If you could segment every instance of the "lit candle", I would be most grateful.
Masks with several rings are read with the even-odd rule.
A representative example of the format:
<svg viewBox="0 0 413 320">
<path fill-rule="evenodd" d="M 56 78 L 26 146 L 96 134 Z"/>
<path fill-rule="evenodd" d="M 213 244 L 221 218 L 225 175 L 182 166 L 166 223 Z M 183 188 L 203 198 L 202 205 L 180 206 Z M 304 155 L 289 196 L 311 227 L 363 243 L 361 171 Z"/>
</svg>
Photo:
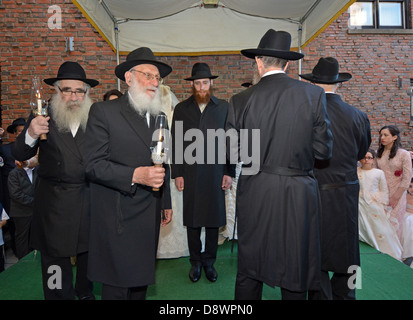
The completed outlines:
<svg viewBox="0 0 413 320">
<path fill-rule="evenodd" d="M 161 155 L 162 147 L 162 141 L 158 141 L 157 144 L 157 149 L 156 147 L 157 151 L 157 155 Z"/>
<path fill-rule="evenodd" d="M 42 101 L 41 99 L 37 99 L 38 114 L 41 115 L 42 113 Z"/>
</svg>

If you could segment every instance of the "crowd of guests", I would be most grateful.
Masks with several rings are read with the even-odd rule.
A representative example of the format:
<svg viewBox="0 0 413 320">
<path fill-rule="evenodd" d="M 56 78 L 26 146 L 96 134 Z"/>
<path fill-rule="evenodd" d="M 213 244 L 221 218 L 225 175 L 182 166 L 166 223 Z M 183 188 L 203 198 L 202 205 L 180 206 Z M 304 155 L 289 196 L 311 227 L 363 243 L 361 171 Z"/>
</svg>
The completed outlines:
<svg viewBox="0 0 413 320">
<path fill-rule="evenodd" d="M 301 74 L 302 82 L 286 75 L 289 61 L 300 60 L 304 55 L 290 50 L 291 37 L 289 33 L 270 29 L 262 38 L 257 48 L 241 50 L 244 56 L 254 61 L 254 80 L 244 90 L 227 101 L 217 98 L 213 91 L 215 76 L 206 63 L 198 62 L 193 65 L 191 75 L 186 78 L 193 92 L 181 103 L 163 81 L 173 70 L 170 66 L 156 58 L 149 48 L 136 48 L 115 69 L 115 75 L 127 85 L 127 91 L 109 90 L 100 102 L 93 103 L 88 94 L 100 81 L 88 78 L 82 66 L 76 62 L 66 61 L 60 67 L 56 76 L 43 81 L 56 90 L 49 102 L 48 117 L 17 118 L 6 130 L 17 137 L 15 141 L 1 146 L 2 168 L 0 232 L 7 223 L 12 237 L 12 248 L 19 260 L 33 249 L 40 251 L 44 299 L 94 299 L 93 282 L 102 283 L 102 299 L 145 299 L 148 285 L 155 283 L 155 259 L 189 256 L 189 279 L 196 283 L 203 273 L 210 282 L 218 281 L 218 272 L 215 268 L 219 235 L 238 239 L 238 268 L 235 287 L 235 299 L 261 299 L 263 283 L 280 287 L 283 299 L 355 299 L 355 289 L 349 286 L 349 266 L 360 265 L 359 240 L 410 265 L 413 258 L 413 215 L 412 154 L 401 148 L 399 129 L 391 124 L 381 128 L 378 149 L 372 150 L 370 124 L 367 114 L 343 101 L 337 92 L 341 84 L 352 79 L 351 73 L 339 72 L 339 62 L 333 57 L 320 58 L 311 73 Z M 183 147 L 175 145 L 178 135 L 196 129 L 207 136 L 208 130 L 225 129 L 237 134 L 243 130 L 261 129 L 259 172 L 246 174 L 251 167 L 239 160 L 239 152 L 246 145 L 227 146 L 227 161 L 209 157 L 206 142 L 202 147 L 205 153 L 193 149 L 194 163 L 189 163 L 174 154 L 163 166 L 154 166 L 151 157 L 151 144 L 157 114 L 167 115 L 172 137 L 172 148 L 191 149 L 194 140 L 185 139 Z M 51 265 L 61 267 L 63 278 L 60 290 L 49 286 L 49 269 Z M 216 138 L 214 150 L 221 150 L 220 141 Z M 234 152 L 238 155 L 236 163 L 229 161 Z"/>
</svg>

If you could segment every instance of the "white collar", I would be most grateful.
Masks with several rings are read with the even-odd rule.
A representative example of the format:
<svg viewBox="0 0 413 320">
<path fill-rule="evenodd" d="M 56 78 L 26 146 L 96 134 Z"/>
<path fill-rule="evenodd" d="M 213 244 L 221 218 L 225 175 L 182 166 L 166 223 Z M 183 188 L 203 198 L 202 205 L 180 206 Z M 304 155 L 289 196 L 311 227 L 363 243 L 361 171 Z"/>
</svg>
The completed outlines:
<svg viewBox="0 0 413 320">
<path fill-rule="evenodd" d="M 263 77 L 274 74 L 283 73 L 285 74 L 285 72 L 281 70 L 271 70 L 267 72 L 261 77 Z"/>
</svg>

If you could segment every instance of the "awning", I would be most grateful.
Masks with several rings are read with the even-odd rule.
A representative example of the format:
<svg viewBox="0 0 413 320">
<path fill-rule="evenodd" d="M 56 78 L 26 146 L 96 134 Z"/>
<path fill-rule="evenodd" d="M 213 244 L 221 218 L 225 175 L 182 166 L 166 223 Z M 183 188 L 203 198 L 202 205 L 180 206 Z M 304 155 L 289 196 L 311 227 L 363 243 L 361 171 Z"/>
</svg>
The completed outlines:
<svg viewBox="0 0 413 320">
<path fill-rule="evenodd" d="M 319 34 L 356 0 L 220 0 L 211 9 L 205 6 L 206 1 L 178 0 L 72 0 L 109 44 L 117 54 L 126 54 L 138 47 L 145 46 L 150 48 L 158 55 L 190 55 L 238 53 L 241 49 L 256 48 L 262 35 L 269 29 L 289 31 L 292 36 L 292 47 L 298 50 L 306 45 Z"/>
</svg>

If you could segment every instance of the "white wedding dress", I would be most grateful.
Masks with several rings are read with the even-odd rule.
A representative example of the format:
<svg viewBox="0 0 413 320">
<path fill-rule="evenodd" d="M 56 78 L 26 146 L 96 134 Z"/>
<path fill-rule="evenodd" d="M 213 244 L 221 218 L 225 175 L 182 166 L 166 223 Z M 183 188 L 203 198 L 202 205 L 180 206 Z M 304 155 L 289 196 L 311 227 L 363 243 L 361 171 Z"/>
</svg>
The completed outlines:
<svg viewBox="0 0 413 320">
<path fill-rule="evenodd" d="M 409 194 L 407 194 L 407 206 L 406 210 L 404 226 L 404 237 L 403 250 L 403 254 L 402 258 L 408 258 L 413 257 L 413 196 Z M 411 266 L 413 269 L 413 262 Z"/>
<path fill-rule="evenodd" d="M 234 177 L 231 189 L 227 190 L 225 195 L 226 209 L 226 225 L 223 229 L 221 233 L 224 237 L 230 240 L 234 239 L 238 239 L 237 236 L 237 230 L 235 218 L 236 218 L 236 199 L 237 185 L 239 177 L 241 170 L 241 163 L 238 163 L 236 167 L 236 176 Z"/>
<path fill-rule="evenodd" d="M 384 172 L 378 169 L 364 170 L 359 167 L 357 169 L 360 185 L 359 208 L 359 239 L 373 247 L 379 251 L 387 254 L 398 260 L 402 259 L 402 247 L 394 227 L 389 220 L 390 216 L 386 209 L 388 202 L 389 194 Z"/>
<path fill-rule="evenodd" d="M 173 212 L 172 220 L 167 226 L 161 226 L 157 255 L 157 258 L 163 259 L 184 257 L 189 256 L 186 227 L 183 224 L 183 201 L 182 192 L 178 191 L 175 185 L 175 180 L 171 178 L 170 183 L 172 208 Z M 168 89 L 170 88 L 165 85 L 163 89 L 166 93 L 163 105 L 164 107 L 162 111 L 167 115 L 169 125 L 172 123 L 173 109 L 178 102 L 177 97 Z"/>
</svg>

